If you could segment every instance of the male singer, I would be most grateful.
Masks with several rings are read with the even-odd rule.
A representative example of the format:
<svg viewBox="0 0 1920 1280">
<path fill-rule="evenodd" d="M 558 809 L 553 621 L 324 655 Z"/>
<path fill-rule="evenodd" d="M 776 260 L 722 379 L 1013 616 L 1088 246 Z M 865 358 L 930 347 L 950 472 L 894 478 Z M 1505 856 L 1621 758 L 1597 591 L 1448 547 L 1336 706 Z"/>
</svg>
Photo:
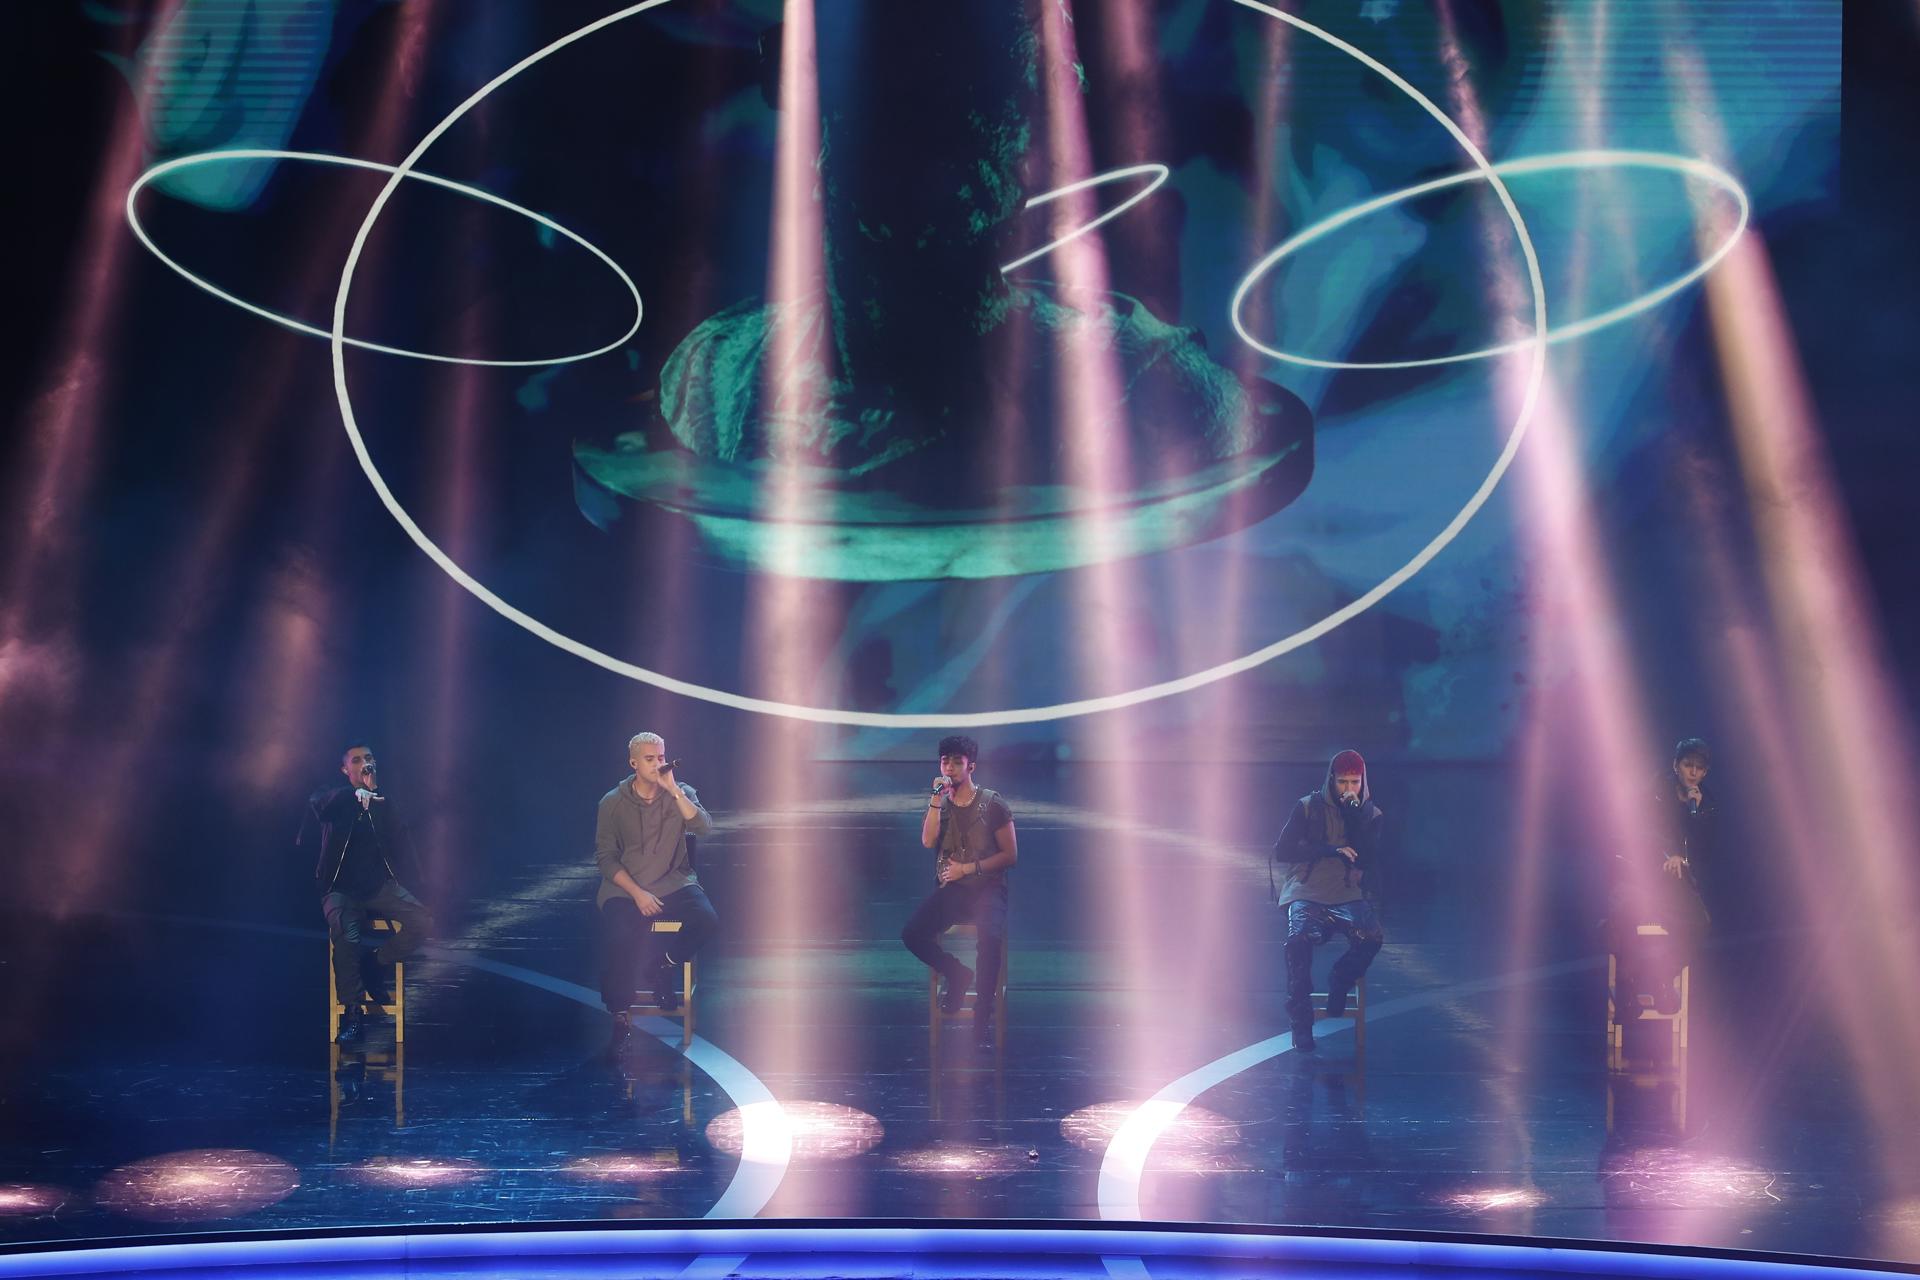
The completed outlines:
<svg viewBox="0 0 1920 1280">
<path fill-rule="evenodd" d="M 936 851 L 936 888 L 919 906 L 902 930 L 901 939 L 909 951 L 942 976 L 941 1007 L 948 1013 L 959 1012 L 974 973 L 936 943 L 940 934 L 956 923 L 970 923 L 977 927 L 979 972 L 973 1026 L 976 1045 L 991 1046 L 1002 949 L 1006 937 L 1009 890 L 1006 873 L 1017 863 L 1017 842 L 1011 809 L 997 792 L 976 786 L 973 777 L 980 749 L 973 738 L 953 734 L 938 742 L 939 768 L 923 818 L 921 844 Z"/>
<path fill-rule="evenodd" d="M 432 935 L 433 921 L 427 909 L 402 883 L 403 876 L 417 883 L 418 868 L 410 833 L 390 798 L 380 793 L 375 755 L 364 742 L 347 747 L 340 768 L 347 785 L 323 788 L 312 794 L 297 843 L 316 850 L 316 882 L 332 942 L 336 992 L 346 1011 L 335 1040 L 347 1048 L 360 1044 L 364 1035 L 360 997 L 363 990 L 375 1005 L 390 1001 L 384 967 L 410 958 Z M 376 946 L 364 924 L 369 916 L 393 919 L 401 927 Z"/>
<path fill-rule="evenodd" d="M 636 1003 L 636 976 L 643 967 L 656 1002 L 666 1009 L 678 1008 L 680 966 L 702 949 L 718 930 L 718 917 L 695 875 L 686 837 L 707 835 L 714 826 L 692 787 L 678 783 L 661 735 L 643 731 L 629 740 L 628 751 L 632 773 L 600 799 L 597 815 L 594 855 L 602 878 L 596 901 L 601 921 L 601 994 L 613 1020 L 612 1043 L 615 1050 L 629 1035 L 628 1011 Z M 653 920 L 681 921 L 680 932 L 653 934 Z"/>
<path fill-rule="evenodd" d="M 1645 994 L 1659 1013 L 1677 1013 L 1680 1001 L 1677 980 L 1681 967 L 1691 961 L 1710 928 L 1710 915 L 1704 899 L 1711 883 L 1718 812 L 1714 797 L 1704 783 L 1711 763 L 1708 744 L 1698 737 L 1677 743 L 1671 765 L 1653 785 L 1651 842 L 1635 854 L 1659 858 L 1661 875 L 1636 896 L 1628 878 L 1637 873 L 1630 865 L 1622 868 L 1622 883 L 1615 887 L 1609 918 L 1609 942 L 1616 959 L 1616 1002 L 1629 1008 Z M 1667 930 L 1665 937 L 1638 935 L 1638 924 L 1659 924 Z"/>
<path fill-rule="evenodd" d="M 1313 947 L 1340 933 L 1348 939 L 1348 949 L 1334 962 L 1328 981 L 1327 1014 L 1343 1016 L 1350 991 L 1383 945 L 1384 935 L 1373 906 L 1365 899 L 1359 883 L 1371 857 L 1377 853 L 1383 813 L 1371 800 L 1365 761 L 1357 751 L 1343 750 L 1332 758 L 1322 788 L 1302 798 L 1293 807 L 1271 854 L 1281 873 L 1278 901 L 1286 916 L 1287 1010 L 1297 1051 L 1314 1051 L 1311 963 Z"/>
</svg>

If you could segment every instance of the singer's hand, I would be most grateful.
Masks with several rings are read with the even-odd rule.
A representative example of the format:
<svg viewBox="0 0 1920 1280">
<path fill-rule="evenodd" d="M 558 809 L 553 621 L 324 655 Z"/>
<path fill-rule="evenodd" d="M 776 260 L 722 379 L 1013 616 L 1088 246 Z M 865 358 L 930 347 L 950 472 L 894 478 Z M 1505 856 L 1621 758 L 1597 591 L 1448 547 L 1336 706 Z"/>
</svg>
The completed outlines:
<svg viewBox="0 0 1920 1280">
<path fill-rule="evenodd" d="M 944 774 L 938 774 L 932 784 L 932 794 L 936 799 L 943 798 L 950 792 L 952 783 Z"/>
<path fill-rule="evenodd" d="M 384 797 L 364 788 L 357 788 L 354 793 L 355 798 L 364 810 L 369 809 L 372 802 L 383 801 Z"/>
<path fill-rule="evenodd" d="M 1677 879 L 1684 879 L 1688 862 L 1682 857 L 1675 855 L 1668 855 L 1663 862 L 1661 870 Z"/>
<path fill-rule="evenodd" d="M 1702 803 L 1703 797 L 1701 789 L 1695 785 L 1684 789 L 1682 798 L 1696 807 Z"/>
<path fill-rule="evenodd" d="M 657 775 L 659 784 L 670 795 L 677 797 L 682 794 L 680 787 L 670 768 L 663 767 Z"/>
<path fill-rule="evenodd" d="M 1356 850 L 1350 847 L 1342 846 L 1337 848 L 1337 852 L 1351 865 L 1356 864 L 1359 856 Z"/>
<path fill-rule="evenodd" d="M 962 864 L 956 861 L 949 861 L 941 866 L 939 870 L 939 879 L 941 884 L 951 884 L 965 878 L 967 873 L 962 871 Z M 965 864 L 970 867 L 976 864 Z"/>
<path fill-rule="evenodd" d="M 643 889 L 638 889 L 631 895 L 642 915 L 649 918 L 660 914 L 664 909 L 664 904 L 660 898 Z"/>
</svg>

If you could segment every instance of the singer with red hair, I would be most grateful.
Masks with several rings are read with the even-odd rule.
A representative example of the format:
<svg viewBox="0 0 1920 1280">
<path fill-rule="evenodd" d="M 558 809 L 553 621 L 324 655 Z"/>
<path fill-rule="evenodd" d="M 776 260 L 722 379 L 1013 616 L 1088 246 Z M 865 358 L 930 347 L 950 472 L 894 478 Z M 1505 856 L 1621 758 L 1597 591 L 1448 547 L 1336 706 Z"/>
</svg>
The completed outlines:
<svg viewBox="0 0 1920 1280">
<path fill-rule="evenodd" d="M 1332 965 L 1327 991 L 1327 1014 L 1343 1016 L 1349 994 L 1383 944 L 1384 935 L 1373 906 L 1365 897 L 1360 882 L 1379 846 L 1383 812 L 1372 802 L 1365 761 L 1357 751 L 1343 750 L 1331 759 L 1322 788 L 1296 801 L 1273 849 L 1270 873 L 1277 867 L 1276 899 L 1286 914 L 1287 1009 L 1296 1050 L 1314 1051 L 1311 965 L 1313 947 L 1344 934 L 1349 947 Z"/>
</svg>

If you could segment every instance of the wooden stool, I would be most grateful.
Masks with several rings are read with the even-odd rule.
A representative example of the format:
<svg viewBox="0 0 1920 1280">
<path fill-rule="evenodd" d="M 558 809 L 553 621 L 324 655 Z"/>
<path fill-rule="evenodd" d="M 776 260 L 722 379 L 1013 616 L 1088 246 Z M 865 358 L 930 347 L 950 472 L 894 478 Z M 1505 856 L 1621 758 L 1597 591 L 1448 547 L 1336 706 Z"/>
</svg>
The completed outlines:
<svg viewBox="0 0 1920 1280">
<path fill-rule="evenodd" d="M 1364 1056 L 1365 1047 L 1367 987 L 1366 976 L 1362 974 L 1357 980 L 1354 990 L 1349 997 L 1347 1013 L 1339 1016 L 1352 1018 L 1354 1026 L 1354 1037 L 1356 1060 Z M 1309 997 L 1316 1025 L 1330 1016 L 1326 1011 L 1327 992 L 1313 992 Z"/>
<path fill-rule="evenodd" d="M 993 1024 L 996 1029 L 996 1047 L 1004 1041 L 1005 1028 L 1006 995 L 1008 983 L 1008 946 L 1004 933 L 1000 945 L 999 977 L 993 996 Z M 944 1019 L 951 1016 L 945 1013 L 940 1004 L 940 973 L 929 969 L 928 989 L 930 1041 L 937 1051 Z M 979 970 L 978 927 L 970 922 L 951 925 L 941 936 L 972 937 L 975 943 L 974 970 Z M 980 997 L 973 991 L 963 996 L 960 1013 L 977 1010 Z"/>
<path fill-rule="evenodd" d="M 648 1016 L 677 1017 L 682 1021 L 682 1046 L 690 1045 L 695 1033 L 695 994 L 697 986 L 695 960 L 691 958 L 681 963 L 682 977 L 681 1007 L 672 1011 L 652 999 L 639 1001 L 630 1007 L 629 1012 Z M 675 934 L 683 931 L 682 921 L 657 919 L 649 922 L 651 932 L 657 934 Z"/>
<path fill-rule="evenodd" d="M 353 1002 L 370 1011 L 376 1009 L 394 1019 L 394 1038 L 396 1045 L 404 1042 L 405 1010 L 404 962 L 393 965 L 392 1002 L 376 1006 L 366 999 L 364 993 L 352 993 L 359 998 Z M 338 1034 L 340 1021 L 347 1009 L 337 989 L 334 974 L 334 942 L 329 933 L 327 963 L 328 1003 L 328 1040 L 331 1044 Z M 365 928 L 374 933 L 397 933 L 400 928 L 399 922 L 389 918 L 368 916 L 364 922 Z"/>
<path fill-rule="evenodd" d="M 1619 1005 L 1617 955 L 1610 952 L 1608 970 L 1608 1070 L 1626 1070 L 1625 1045 L 1625 1025 L 1630 1022 L 1647 1021 L 1665 1021 L 1669 1026 L 1669 1060 L 1675 1068 L 1683 1069 L 1690 1038 L 1690 964 L 1681 966 L 1677 981 L 1679 1004 L 1677 1011 L 1669 1014 L 1638 1003 L 1638 995 L 1633 995 L 1634 1005 L 1623 1010 Z M 1643 924 L 1636 927 L 1636 935 L 1642 937 L 1669 937 L 1668 929 L 1658 924 Z"/>
</svg>

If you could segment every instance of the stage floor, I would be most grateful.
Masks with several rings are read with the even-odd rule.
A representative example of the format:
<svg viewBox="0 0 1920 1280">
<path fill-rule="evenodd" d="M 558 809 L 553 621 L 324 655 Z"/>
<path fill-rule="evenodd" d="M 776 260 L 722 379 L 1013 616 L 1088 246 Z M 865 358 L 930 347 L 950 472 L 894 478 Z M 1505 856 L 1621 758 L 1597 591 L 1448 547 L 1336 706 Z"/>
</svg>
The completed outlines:
<svg viewBox="0 0 1920 1280">
<path fill-rule="evenodd" d="M 1023 819 L 1008 1018 L 993 1052 L 976 1051 L 959 1023 L 930 1043 L 924 973 L 890 936 L 925 883 L 923 866 L 874 876 L 871 898 L 808 945 L 749 944 L 738 904 L 757 857 L 799 833 L 849 848 L 848 866 L 875 866 L 912 840 L 914 813 L 874 813 L 717 836 L 703 852 L 703 874 L 731 928 L 702 969 L 695 1044 L 683 1053 L 677 1023 L 656 1022 L 615 1055 L 591 985 L 590 880 L 577 860 L 528 858 L 452 930 L 434 957 L 412 966 L 404 1053 L 381 1027 L 362 1053 L 338 1054 L 324 1039 L 324 943 L 315 918 L 157 912 L 7 920 L 6 970 L 32 999 L 18 1007 L 0 1104 L 0 1241 L 16 1243 L 186 1232 L 719 1217 L 1124 1219 L 1487 1233 L 1920 1261 L 1920 1202 L 1900 1199 L 1880 1173 L 1890 1142 L 1867 1122 L 1838 1052 L 1769 986 L 1781 939 L 1725 937 L 1694 979 L 1703 1008 L 1686 1068 L 1608 1072 L 1602 1028 L 1604 961 L 1579 937 L 1515 970 L 1477 929 L 1412 922 L 1394 936 L 1371 973 L 1364 1054 L 1347 1024 L 1329 1025 L 1310 1059 L 1280 1040 L 1279 954 L 1263 893 L 1230 898 L 1219 927 L 1262 938 L 1232 989 L 1192 967 L 1170 937 L 1162 983 L 1145 991 L 1123 985 L 1113 945 L 1059 923 L 1072 869 L 1099 854 L 1072 820 Z M 1170 846 L 1148 872 L 1172 874 L 1209 854 Z M 1156 1131 L 1122 1123 L 1152 1097 Z"/>
</svg>

